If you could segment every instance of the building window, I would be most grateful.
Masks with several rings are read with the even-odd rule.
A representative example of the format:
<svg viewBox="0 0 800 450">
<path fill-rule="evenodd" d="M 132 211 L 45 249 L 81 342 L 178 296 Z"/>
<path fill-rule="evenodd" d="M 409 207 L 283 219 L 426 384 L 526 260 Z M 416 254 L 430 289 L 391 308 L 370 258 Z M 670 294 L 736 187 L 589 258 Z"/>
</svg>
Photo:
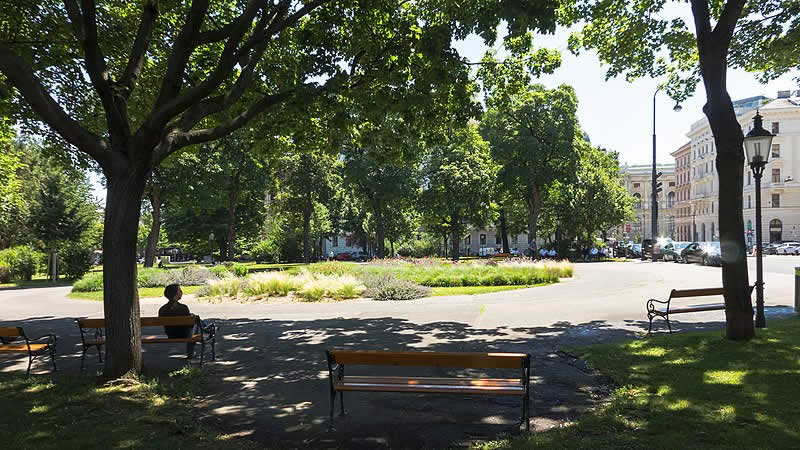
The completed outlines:
<svg viewBox="0 0 800 450">
<path fill-rule="evenodd" d="M 339 239 L 338 235 L 335 235 L 333 238 L 333 247 L 338 247 L 339 245 Z"/>
<path fill-rule="evenodd" d="M 747 185 L 751 185 L 751 173 L 748 169 L 747 174 Z"/>
<path fill-rule="evenodd" d="M 780 158 L 780 144 L 772 144 L 772 152 L 771 157 L 774 158 Z"/>
<path fill-rule="evenodd" d="M 779 122 L 772 122 L 771 126 L 772 130 L 772 134 L 779 134 Z"/>
<path fill-rule="evenodd" d="M 772 183 L 780 183 L 781 181 L 780 168 L 773 168 L 772 171 Z"/>
<path fill-rule="evenodd" d="M 675 186 L 675 182 L 672 182 L 672 181 L 668 183 L 668 186 L 673 187 Z"/>
<path fill-rule="evenodd" d="M 749 194 L 748 197 L 748 201 L 747 205 L 748 203 L 747 209 L 752 208 L 751 200 L 751 196 Z"/>
<path fill-rule="evenodd" d="M 772 194 L 772 207 L 775 208 L 779 208 L 780 206 L 780 194 Z"/>
<path fill-rule="evenodd" d="M 633 187 L 635 188 L 639 188 L 640 187 L 640 183 L 633 183 Z"/>
<path fill-rule="evenodd" d="M 641 206 L 641 195 L 638 193 L 633 193 L 634 201 L 633 205 L 634 209 L 639 209 Z"/>
<path fill-rule="evenodd" d="M 481 246 L 485 246 L 486 244 L 486 235 L 484 234 L 480 234 L 480 244 Z"/>
<path fill-rule="evenodd" d="M 500 245 L 502 241 L 501 242 L 501 237 L 500 235 L 496 235 L 495 238 L 495 243 L 496 245 Z"/>
</svg>

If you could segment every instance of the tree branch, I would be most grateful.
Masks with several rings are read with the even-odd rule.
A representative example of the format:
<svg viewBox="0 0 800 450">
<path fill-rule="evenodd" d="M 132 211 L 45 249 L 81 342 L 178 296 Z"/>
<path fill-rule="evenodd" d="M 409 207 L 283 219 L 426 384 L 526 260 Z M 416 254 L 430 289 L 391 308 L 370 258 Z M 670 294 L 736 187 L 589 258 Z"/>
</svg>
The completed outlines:
<svg viewBox="0 0 800 450">
<path fill-rule="evenodd" d="M 121 78 L 118 84 L 123 88 L 121 94 L 126 100 L 130 96 L 135 87 L 138 78 L 141 72 L 145 54 L 149 47 L 153 32 L 159 12 L 157 2 L 153 0 L 146 2 L 143 9 L 142 15 L 135 40 L 125 69 Z"/>
<path fill-rule="evenodd" d="M 730 44 L 737 22 L 740 17 L 745 4 L 745 0 L 728 0 L 712 33 L 715 44 L 727 50 Z"/>
<path fill-rule="evenodd" d="M 103 167 L 108 164 L 109 152 L 109 142 L 82 127 L 63 110 L 47 92 L 29 64 L 23 59 L 17 55 L 6 45 L 0 43 L 0 69 L 6 77 L 20 92 L 25 100 L 44 122 L 68 142 L 90 156 Z"/>
</svg>

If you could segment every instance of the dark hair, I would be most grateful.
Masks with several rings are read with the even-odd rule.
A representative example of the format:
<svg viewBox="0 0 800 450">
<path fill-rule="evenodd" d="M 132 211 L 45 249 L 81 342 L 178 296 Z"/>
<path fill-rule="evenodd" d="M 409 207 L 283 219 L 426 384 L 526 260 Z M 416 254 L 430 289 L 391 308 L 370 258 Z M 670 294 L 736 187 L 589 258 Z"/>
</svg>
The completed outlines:
<svg viewBox="0 0 800 450">
<path fill-rule="evenodd" d="M 172 300 L 177 293 L 180 288 L 180 284 L 171 284 L 167 286 L 166 286 L 164 290 L 164 295 L 167 299 Z"/>
</svg>

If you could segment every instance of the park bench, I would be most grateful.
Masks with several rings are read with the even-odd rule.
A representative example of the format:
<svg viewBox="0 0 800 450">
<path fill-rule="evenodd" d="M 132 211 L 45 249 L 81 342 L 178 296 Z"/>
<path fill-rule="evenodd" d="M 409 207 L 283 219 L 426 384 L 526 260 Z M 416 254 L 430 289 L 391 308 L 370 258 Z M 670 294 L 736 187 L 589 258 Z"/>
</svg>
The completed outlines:
<svg viewBox="0 0 800 450">
<path fill-rule="evenodd" d="M 725 310 L 725 303 L 710 303 L 698 305 L 675 307 L 671 304 L 673 299 L 682 298 L 691 298 L 711 296 L 720 296 L 724 294 L 724 288 L 702 288 L 700 289 L 689 289 L 681 290 L 673 289 L 670 293 L 669 297 L 666 301 L 662 301 L 654 299 L 647 300 L 647 316 L 649 320 L 648 336 L 651 333 L 653 321 L 656 317 L 661 317 L 666 320 L 670 334 L 672 331 L 669 316 L 675 314 L 699 312 L 719 310 Z M 658 307 L 655 303 L 666 305 L 665 307 Z M 754 286 L 750 286 L 751 293 Z"/>
<path fill-rule="evenodd" d="M 56 336 L 53 334 L 47 334 L 35 339 L 29 339 L 25 333 L 22 327 L 0 327 L 0 353 L 9 353 L 13 354 L 18 353 L 27 354 L 29 361 L 27 371 L 28 376 L 33 362 L 38 356 L 49 355 L 53 365 L 53 369 L 57 370 L 55 361 L 56 351 Z"/>
<path fill-rule="evenodd" d="M 529 418 L 530 364 L 530 355 L 522 353 L 484 353 L 351 350 L 332 349 L 327 351 L 330 386 L 330 414 L 329 431 L 333 431 L 333 417 L 336 395 L 340 396 L 340 414 L 344 415 L 343 391 L 425 393 L 512 396 L 522 397 L 522 420 L 526 431 L 530 430 Z M 345 367 L 353 365 L 371 366 L 435 367 L 446 368 L 514 369 L 520 370 L 520 376 L 513 378 L 479 378 L 457 377 L 442 378 L 418 377 L 344 375 Z"/>
<path fill-rule="evenodd" d="M 141 327 L 188 326 L 195 326 L 192 336 L 187 338 L 170 338 L 165 335 L 142 335 L 141 344 L 175 344 L 192 342 L 200 345 L 200 365 L 203 365 L 206 344 L 210 344 L 212 359 L 215 359 L 215 351 L 216 325 L 212 324 L 206 325 L 196 314 L 186 316 L 162 317 L 141 317 Z M 81 333 L 81 339 L 83 350 L 81 358 L 81 370 L 83 370 L 87 351 L 93 347 L 97 348 L 99 359 L 102 363 L 102 354 L 101 349 L 105 342 L 105 331 L 106 325 L 104 317 L 97 319 L 76 319 Z"/>
</svg>

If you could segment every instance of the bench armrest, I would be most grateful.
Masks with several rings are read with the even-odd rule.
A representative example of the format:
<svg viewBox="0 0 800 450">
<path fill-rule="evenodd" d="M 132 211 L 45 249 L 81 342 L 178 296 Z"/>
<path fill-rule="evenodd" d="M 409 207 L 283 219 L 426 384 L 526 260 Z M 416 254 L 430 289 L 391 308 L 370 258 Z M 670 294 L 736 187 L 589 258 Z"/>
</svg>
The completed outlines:
<svg viewBox="0 0 800 450">
<path fill-rule="evenodd" d="M 669 305 L 670 301 L 662 301 L 654 299 L 648 299 L 647 304 L 647 312 L 651 312 L 655 311 L 656 308 L 655 303 L 658 303 L 667 305 L 667 309 L 669 309 Z"/>
<path fill-rule="evenodd" d="M 217 327 L 215 323 L 206 324 L 203 320 L 198 320 L 197 327 L 201 330 L 203 334 L 207 334 L 208 335 L 207 339 L 211 339 L 215 338 Z"/>
<path fill-rule="evenodd" d="M 29 339 L 29 343 L 34 343 L 43 342 L 49 345 L 50 346 L 55 346 L 56 344 L 57 338 L 55 334 L 49 333 L 51 334 L 46 334 L 34 339 Z"/>
</svg>

